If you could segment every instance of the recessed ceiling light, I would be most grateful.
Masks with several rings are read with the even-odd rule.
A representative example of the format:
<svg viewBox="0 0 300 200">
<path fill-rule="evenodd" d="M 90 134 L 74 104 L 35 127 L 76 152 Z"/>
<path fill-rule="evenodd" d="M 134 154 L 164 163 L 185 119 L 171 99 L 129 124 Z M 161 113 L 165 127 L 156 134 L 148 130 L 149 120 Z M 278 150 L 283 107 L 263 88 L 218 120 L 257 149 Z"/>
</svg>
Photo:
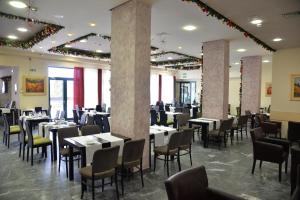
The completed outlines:
<svg viewBox="0 0 300 200">
<path fill-rule="evenodd" d="M 274 38 L 273 41 L 276 42 L 282 41 L 282 38 Z"/>
<path fill-rule="evenodd" d="M 53 41 L 50 42 L 53 44 L 55 44 L 57 42 L 53 40 Z"/>
<path fill-rule="evenodd" d="M 14 7 L 17 8 L 22 9 L 27 7 L 27 6 L 24 2 L 20 1 L 9 1 L 9 4 Z"/>
<path fill-rule="evenodd" d="M 247 50 L 242 48 L 241 49 L 237 49 L 237 52 L 245 52 Z"/>
<path fill-rule="evenodd" d="M 73 33 L 69 33 L 67 34 L 69 37 L 73 36 Z"/>
<path fill-rule="evenodd" d="M 29 30 L 23 27 L 20 27 L 16 29 L 20 32 L 27 32 Z"/>
<path fill-rule="evenodd" d="M 189 31 L 193 31 L 197 29 L 197 27 L 193 25 L 187 25 L 183 27 L 182 26 L 183 30 Z"/>
<path fill-rule="evenodd" d="M 65 17 L 62 15 L 54 15 L 54 17 L 59 19 L 63 19 Z"/>
<path fill-rule="evenodd" d="M 12 40 L 14 40 L 18 39 L 18 37 L 14 35 L 9 35 L 6 37 Z"/>
<path fill-rule="evenodd" d="M 180 47 L 179 45 L 178 49 L 182 49 L 181 45 Z"/>
<path fill-rule="evenodd" d="M 251 22 L 251 24 L 258 25 L 260 26 L 262 23 L 264 21 L 258 18 L 254 18 Z"/>
<path fill-rule="evenodd" d="M 238 62 L 233 63 L 236 65 L 237 65 L 241 64 Z"/>
<path fill-rule="evenodd" d="M 82 43 L 86 43 L 87 41 L 87 39 L 81 39 L 80 42 Z"/>
<path fill-rule="evenodd" d="M 152 59 L 150 60 L 154 62 L 157 60 L 154 58 Z"/>
<path fill-rule="evenodd" d="M 263 63 L 269 63 L 271 61 L 267 60 L 263 60 Z"/>
<path fill-rule="evenodd" d="M 169 60 L 170 60 L 174 59 L 171 57 L 166 58 Z"/>
<path fill-rule="evenodd" d="M 94 23 L 90 23 L 88 24 L 92 27 L 95 27 L 97 25 Z"/>
<path fill-rule="evenodd" d="M 67 44 L 63 47 L 69 48 L 72 47 L 71 45 Z"/>
<path fill-rule="evenodd" d="M 98 53 L 104 52 L 103 51 L 99 49 L 95 51 L 97 52 Z"/>
<path fill-rule="evenodd" d="M 41 46 L 38 48 L 43 49 L 43 47 Z"/>
</svg>

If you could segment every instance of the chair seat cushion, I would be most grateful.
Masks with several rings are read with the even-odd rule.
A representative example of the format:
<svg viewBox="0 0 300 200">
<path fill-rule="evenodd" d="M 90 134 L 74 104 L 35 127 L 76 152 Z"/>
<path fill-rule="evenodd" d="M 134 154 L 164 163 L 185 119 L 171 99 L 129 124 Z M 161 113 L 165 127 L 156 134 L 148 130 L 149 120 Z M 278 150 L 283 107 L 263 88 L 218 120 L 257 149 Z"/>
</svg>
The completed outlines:
<svg viewBox="0 0 300 200">
<path fill-rule="evenodd" d="M 39 139 L 43 137 L 38 135 L 33 135 L 33 139 L 36 140 L 34 139 Z M 28 136 L 25 137 L 25 142 L 29 141 L 28 140 Z"/>
<path fill-rule="evenodd" d="M 13 125 L 15 126 L 10 126 L 10 134 L 13 134 L 21 132 L 20 131 L 20 127 L 17 125 Z"/>
<path fill-rule="evenodd" d="M 113 167 L 113 169 L 98 173 L 95 173 L 94 176 L 96 179 L 100 179 L 113 176 L 115 174 L 115 170 Z M 92 166 L 86 166 L 88 167 L 84 167 L 79 170 L 79 172 L 83 177 L 91 179 L 92 177 Z"/>
<path fill-rule="evenodd" d="M 166 145 L 164 146 L 159 146 L 154 148 L 154 152 L 159 155 L 167 155 L 168 153 L 168 146 Z M 175 155 L 177 153 L 177 149 L 172 149 L 174 150 L 169 150 L 169 155 Z"/>
<path fill-rule="evenodd" d="M 43 145 L 52 144 L 52 141 L 51 140 L 47 138 L 42 137 L 40 138 L 34 139 L 33 143 L 34 141 L 34 145 L 38 145 L 36 146 L 40 145 Z"/>
</svg>

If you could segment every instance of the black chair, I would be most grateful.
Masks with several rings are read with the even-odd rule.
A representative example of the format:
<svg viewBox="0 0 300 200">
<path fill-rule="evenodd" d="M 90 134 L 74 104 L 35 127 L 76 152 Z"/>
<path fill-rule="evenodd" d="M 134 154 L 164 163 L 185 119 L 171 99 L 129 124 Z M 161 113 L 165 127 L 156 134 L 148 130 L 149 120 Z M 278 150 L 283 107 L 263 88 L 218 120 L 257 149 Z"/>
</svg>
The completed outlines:
<svg viewBox="0 0 300 200">
<path fill-rule="evenodd" d="M 300 198 L 300 165 L 298 165 L 297 168 L 297 176 L 295 178 L 297 182 L 296 183 L 296 187 L 292 195 L 292 196 L 291 200 L 299 200 Z"/>
<path fill-rule="evenodd" d="M 20 130 L 21 132 L 19 125 L 14 125 L 13 120 L 14 122 L 13 117 L 11 113 L 5 113 L 7 114 L 3 114 L 4 124 L 4 141 L 8 148 L 10 147 L 10 139 L 11 135 L 18 135 L 18 139 L 20 139 Z"/>
<path fill-rule="evenodd" d="M 74 123 L 79 124 L 79 118 L 76 110 L 74 109 L 72 110 L 73 114 L 73 119 Z"/>
<path fill-rule="evenodd" d="M 156 110 L 152 109 L 150 111 L 151 121 L 150 119 L 151 126 L 157 124 L 158 123 L 157 120 L 158 116 Z"/>
<path fill-rule="evenodd" d="M 183 129 L 183 131 L 180 142 L 179 151 L 179 156 L 189 155 L 190 159 L 190 163 L 192 167 L 192 141 L 194 134 L 194 129 L 192 128 L 186 128 L 188 129 Z M 184 153 L 181 153 L 182 152 Z"/>
<path fill-rule="evenodd" d="M 288 124 L 288 139 L 291 143 L 296 142 L 298 142 L 300 139 L 300 122 L 289 121 Z"/>
<path fill-rule="evenodd" d="M 291 162 L 290 179 L 291 189 L 291 193 L 292 195 L 296 187 L 296 183 L 297 181 L 296 177 L 300 176 L 297 170 L 297 166 L 299 166 L 300 164 L 300 148 L 298 144 L 297 145 L 293 145 L 291 148 Z"/>
<path fill-rule="evenodd" d="M 81 132 L 82 136 L 90 135 L 99 134 L 100 132 L 100 127 L 97 125 L 86 125 L 81 128 Z"/>
<path fill-rule="evenodd" d="M 233 120 L 235 119 L 231 118 L 231 119 L 223 120 L 221 121 L 220 128 L 215 130 L 210 131 L 208 134 L 208 141 L 214 140 L 213 141 L 217 142 L 220 150 L 221 146 L 221 144 L 223 139 L 224 145 L 226 148 L 227 144 L 228 135 L 232 128 Z M 232 140 L 232 135 L 230 135 L 231 137 Z"/>
<path fill-rule="evenodd" d="M 102 117 L 102 116 L 97 114 L 95 115 L 94 116 L 94 124 L 98 125 L 100 129 L 100 132 L 103 133 L 104 131 L 104 129 Z"/>
<path fill-rule="evenodd" d="M 96 111 L 98 112 L 102 112 L 102 108 L 101 105 L 96 105 Z"/>
<path fill-rule="evenodd" d="M 35 113 L 39 113 L 42 112 L 42 107 L 36 107 L 34 108 L 35 112 Z"/>
<path fill-rule="evenodd" d="M 208 179 L 204 165 L 199 167 L 185 170 L 174 175 L 170 177 L 165 181 L 165 185 L 168 197 L 169 200 L 243 200 L 242 198 L 214 189 L 210 188 L 208 185 Z"/>
<path fill-rule="evenodd" d="M 110 132 L 110 126 L 109 121 L 107 116 L 103 116 L 103 132 L 105 133 Z"/>
<path fill-rule="evenodd" d="M 167 105 L 166 103 L 165 107 L 165 111 L 169 112 L 170 110 L 170 105 Z"/>
</svg>

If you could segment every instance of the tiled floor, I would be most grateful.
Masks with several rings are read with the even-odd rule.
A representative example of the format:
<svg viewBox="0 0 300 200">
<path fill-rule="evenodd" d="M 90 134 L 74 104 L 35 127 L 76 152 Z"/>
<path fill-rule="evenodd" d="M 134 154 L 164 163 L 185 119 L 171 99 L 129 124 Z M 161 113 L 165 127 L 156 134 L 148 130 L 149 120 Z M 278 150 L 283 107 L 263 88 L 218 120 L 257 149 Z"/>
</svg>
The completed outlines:
<svg viewBox="0 0 300 200">
<path fill-rule="evenodd" d="M 193 166 L 204 165 L 207 170 L 210 187 L 216 188 L 221 190 L 253 200 L 288 200 L 290 188 L 289 179 L 289 174 L 283 173 L 281 184 L 278 181 L 278 166 L 275 164 L 263 163 L 262 170 L 259 169 L 258 164 L 254 175 L 251 174 L 252 158 L 252 145 L 249 138 L 238 142 L 234 141 L 234 145 L 230 145 L 225 149 L 219 150 L 214 146 L 204 149 L 197 141 L 193 145 Z M 71 182 L 66 178 L 64 161 L 62 164 L 62 169 L 60 175 L 58 172 L 58 163 L 51 163 L 50 158 L 46 160 L 38 160 L 39 156 L 35 156 L 34 167 L 30 167 L 30 163 L 24 162 L 18 157 L 18 145 L 15 141 L 8 150 L 2 143 L 2 138 L 0 138 L 0 200 L 29 200 L 80 199 L 80 178 L 77 167 L 75 173 L 75 180 Z M 162 161 L 158 161 L 158 166 L 156 172 L 147 172 L 144 177 L 145 183 L 145 187 L 141 188 L 139 176 L 135 175 L 129 182 L 125 182 L 125 194 L 123 199 L 134 200 L 149 199 L 160 200 L 167 199 L 163 181 L 167 178 Z M 106 186 L 104 192 L 97 190 L 97 199 L 115 199 L 115 195 L 114 186 Z M 189 156 L 182 157 L 182 169 L 190 168 Z M 171 173 L 177 172 L 177 166 L 175 161 L 171 166 Z M 89 193 L 84 195 L 84 199 L 91 199 L 91 194 Z"/>
</svg>

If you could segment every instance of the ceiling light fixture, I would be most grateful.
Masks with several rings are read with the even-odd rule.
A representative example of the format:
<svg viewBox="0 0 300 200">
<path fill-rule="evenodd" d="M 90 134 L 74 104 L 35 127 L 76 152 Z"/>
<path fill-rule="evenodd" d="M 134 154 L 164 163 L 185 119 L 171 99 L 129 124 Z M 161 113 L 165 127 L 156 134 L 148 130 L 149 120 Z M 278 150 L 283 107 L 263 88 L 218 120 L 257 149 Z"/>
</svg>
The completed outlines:
<svg viewBox="0 0 300 200">
<path fill-rule="evenodd" d="M 97 25 L 94 23 L 90 23 L 88 24 L 92 27 L 95 27 Z"/>
<path fill-rule="evenodd" d="M 62 15 L 54 15 L 54 17 L 59 19 L 63 19 L 65 17 Z"/>
<path fill-rule="evenodd" d="M 186 31 L 193 31 L 197 29 L 197 27 L 193 25 L 185 25 L 187 26 L 183 26 L 182 29 Z"/>
<path fill-rule="evenodd" d="M 57 42 L 53 40 L 53 41 L 50 42 L 53 44 L 55 44 Z"/>
<path fill-rule="evenodd" d="M 73 33 L 69 33 L 67 34 L 69 37 L 73 36 Z"/>
<path fill-rule="evenodd" d="M 69 48 L 72 47 L 71 45 L 67 44 L 63 47 Z"/>
<path fill-rule="evenodd" d="M 269 63 L 271 61 L 267 60 L 263 60 L 263 63 Z"/>
<path fill-rule="evenodd" d="M 99 49 L 95 51 L 98 53 L 102 53 L 103 51 Z"/>
<path fill-rule="evenodd" d="M 24 2 L 20 1 L 9 1 L 9 5 L 11 5 L 11 6 L 16 8 L 23 9 L 27 7 L 27 6 Z"/>
<path fill-rule="evenodd" d="M 182 49 L 181 45 L 180 47 L 179 45 L 178 49 Z"/>
<path fill-rule="evenodd" d="M 241 64 L 238 62 L 233 63 L 236 65 L 237 65 Z"/>
<path fill-rule="evenodd" d="M 16 29 L 20 32 L 27 32 L 29 30 L 23 27 L 20 27 Z"/>
<path fill-rule="evenodd" d="M 273 41 L 276 42 L 282 41 L 282 38 L 274 38 Z"/>
<path fill-rule="evenodd" d="M 155 62 L 157 60 L 154 58 L 150 60 L 153 62 Z"/>
<path fill-rule="evenodd" d="M 166 58 L 169 60 L 170 60 L 174 59 L 171 57 Z"/>
<path fill-rule="evenodd" d="M 38 48 L 43 49 L 43 47 L 41 46 Z"/>
<path fill-rule="evenodd" d="M 240 49 L 235 50 L 238 52 L 245 52 L 247 50 L 242 48 Z"/>
<path fill-rule="evenodd" d="M 6 37 L 12 40 L 14 40 L 18 39 L 18 37 L 14 35 L 9 35 Z"/>
<path fill-rule="evenodd" d="M 254 18 L 250 23 L 259 27 L 262 25 L 263 20 L 262 20 L 258 18 Z"/>
<path fill-rule="evenodd" d="M 87 39 L 81 39 L 80 42 L 82 43 L 86 43 L 87 41 Z"/>
</svg>

